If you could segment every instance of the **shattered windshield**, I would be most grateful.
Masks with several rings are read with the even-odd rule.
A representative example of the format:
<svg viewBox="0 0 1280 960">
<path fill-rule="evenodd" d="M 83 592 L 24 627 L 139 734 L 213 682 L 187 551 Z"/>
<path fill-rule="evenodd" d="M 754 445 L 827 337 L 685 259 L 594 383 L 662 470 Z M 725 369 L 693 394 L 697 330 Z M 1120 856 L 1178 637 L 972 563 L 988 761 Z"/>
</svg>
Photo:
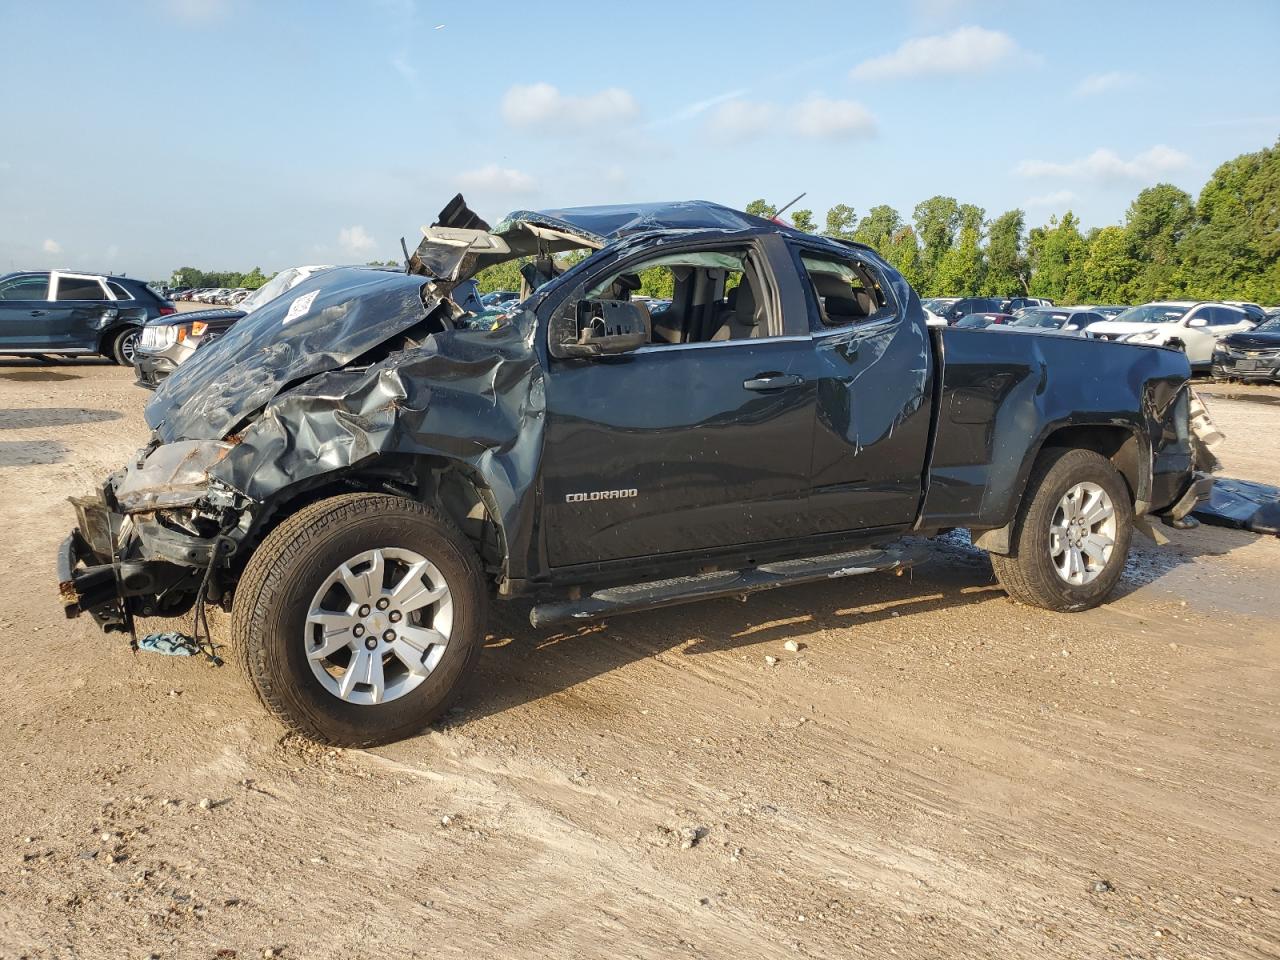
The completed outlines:
<svg viewBox="0 0 1280 960">
<path fill-rule="evenodd" d="M 1142 323 L 1167 323 L 1179 321 L 1186 313 L 1189 308 L 1185 306 L 1173 305 L 1145 305 L 1131 308 L 1120 313 L 1113 318 L 1117 322 Z"/>
<path fill-rule="evenodd" d="M 300 282 L 304 278 L 304 271 L 315 273 L 330 267 L 301 268 L 295 267 L 280 271 L 267 282 L 247 296 L 239 305 L 239 309 L 249 313 L 274 299 Z"/>
</svg>

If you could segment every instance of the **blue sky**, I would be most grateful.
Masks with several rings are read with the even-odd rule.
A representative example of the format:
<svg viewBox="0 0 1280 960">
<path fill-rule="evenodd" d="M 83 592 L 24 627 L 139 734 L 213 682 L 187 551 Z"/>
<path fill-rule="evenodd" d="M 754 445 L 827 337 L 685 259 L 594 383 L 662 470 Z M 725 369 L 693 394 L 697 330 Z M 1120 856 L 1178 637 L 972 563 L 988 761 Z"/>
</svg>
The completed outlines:
<svg viewBox="0 0 1280 960">
<path fill-rule="evenodd" d="M 701 197 L 740 207 L 755 196 L 781 203 L 803 190 L 819 216 L 833 203 L 894 205 L 907 217 L 917 201 L 941 192 L 997 213 L 1021 205 L 1034 225 L 1070 207 L 1090 226 L 1118 222 L 1136 191 L 1164 179 L 1195 193 L 1219 162 L 1273 143 L 1280 134 L 1280 72 L 1275 69 L 1280 2 L 1014 2 L 1010 0 L 906 0 L 902 2 L 559 2 L 547 5 L 409 0 L 262 3 L 251 0 L 136 0 L 110 4 L 0 1 L 6 49 L 0 65 L 8 119 L 0 138 L 0 270 L 62 266 L 161 278 L 180 265 L 225 270 L 390 258 L 459 189 L 491 220 L 514 208 Z"/>
</svg>

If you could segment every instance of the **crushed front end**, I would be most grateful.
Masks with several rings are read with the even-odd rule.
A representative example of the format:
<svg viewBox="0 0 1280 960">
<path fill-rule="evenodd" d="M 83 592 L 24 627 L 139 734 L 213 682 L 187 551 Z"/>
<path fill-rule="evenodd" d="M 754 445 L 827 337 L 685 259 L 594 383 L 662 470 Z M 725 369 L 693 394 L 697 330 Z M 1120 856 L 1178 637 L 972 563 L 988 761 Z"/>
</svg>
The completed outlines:
<svg viewBox="0 0 1280 960">
<path fill-rule="evenodd" d="M 215 600 L 218 582 L 210 576 L 218 565 L 228 563 L 253 517 L 247 500 L 209 476 L 208 470 L 222 460 L 234 445 L 225 442 L 185 441 L 148 447 L 92 495 L 71 498 L 78 525 L 62 543 L 57 560 L 60 597 L 68 618 L 87 612 L 104 631 L 131 630 L 134 616 L 177 616 L 190 609 L 201 589 L 213 583 Z"/>
</svg>

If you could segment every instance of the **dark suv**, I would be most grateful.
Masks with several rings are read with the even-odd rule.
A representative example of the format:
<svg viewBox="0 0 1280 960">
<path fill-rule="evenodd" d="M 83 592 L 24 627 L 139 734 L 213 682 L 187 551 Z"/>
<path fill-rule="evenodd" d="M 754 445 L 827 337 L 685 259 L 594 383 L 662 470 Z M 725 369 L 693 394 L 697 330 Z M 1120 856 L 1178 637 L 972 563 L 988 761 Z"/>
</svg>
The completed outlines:
<svg viewBox="0 0 1280 960">
<path fill-rule="evenodd" d="M 98 354 L 125 365 L 132 363 L 141 325 L 154 318 L 174 313 L 176 308 L 141 281 L 130 278 L 49 271 L 12 273 L 0 277 L 0 354 L 76 356 Z"/>
<path fill-rule="evenodd" d="M 1006 312 L 1001 309 L 1003 301 L 1001 298 L 983 297 L 965 297 L 948 306 L 942 314 L 948 325 L 954 325 L 963 317 L 973 313 L 999 313 Z"/>
</svg>

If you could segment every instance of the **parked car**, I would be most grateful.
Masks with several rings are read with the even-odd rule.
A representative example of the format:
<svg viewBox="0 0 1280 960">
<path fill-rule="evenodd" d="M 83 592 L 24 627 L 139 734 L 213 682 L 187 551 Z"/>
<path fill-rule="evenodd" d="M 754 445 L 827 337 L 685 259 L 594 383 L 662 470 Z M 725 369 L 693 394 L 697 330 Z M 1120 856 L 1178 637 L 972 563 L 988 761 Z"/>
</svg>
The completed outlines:
<svg viewBox="0 0 1280 960">
<path fill-rule="evenodd" d="M 948 325 L 953 325 L 961 318 L 971 313 L 1003 313 L 1001 298 L 987 297 L 966 297 L 955 300 L 940 311 L 935 311 L 945 320 Z"/>
<path fill-rule="evenodd" d="M 1102 315 L 1103 319 L 1112 319 L 1127 310 L 1132 308 L 1127 305 L 1094 305 L 1091 309 L 1095 312 Z"/>
<path fill-rule="evenodd" d="M 1074 307 L 1038 307 L 1025 309 L 1006 329 L 1016 331 L 1057 332 L 1083 336 L 1086 329 L 1092 324 L 1105 319 L 1094 308 L 1085 306 Z"/>
<path fill-rule="evenodd" d="M 1215 345 L 1212 357 L 1212 372 L 1215 377 L 1251 381 L 1255 380 L 1280 382 L 1280 311 L 1276 311 L 1252 330 L 1233 333 L 1225 336 Z"/>
<path fill-rule="evenodd" d="M 955 326 L 960 329 L 982 329 L 994 325 L 1006 325 L 1013 322 L 1014 318 L 1011 314 L 1003 313 L 972 313 L 966 315 L 956 322 Z"/>
<path fill-rule="evenodd" d="M 960 297 L 932 297 L 921 299 L 922 306 L 936 314 L 942 314 L 946 309 L 960 300 Z"/>
<path fill-rule="evenodd" d="M 908 566 L 919 557 L 909 538 L 967 526 L 1008 592 L 1022 602 L 1065 612 L 1099 605 L 1119 582 L 1137 513 L 1182 518 L 1209 490 L 1191 471 L 1189 363 L 1177 352 L 1067 338 L 1000 336 L 969 330 L 928 331 L 916 293 L 871 247 L 842 243 L 709 203 L 646 204 L 511 214 L 496 234 L 457 197 L 428 229 L 404 273 L 354 268 L 326 270 L 256 310 L 172 377 L 145 408 L 151 442 L 91 495 L 73 500 L 78 523 L 58 554 L 58 580 L 68 616 L 88 612 L 103 630 L 129 630 L 135 617 L 175 617 L 206 601 L 229 605 L 236 648 L 264 704 L 289 727 L 329 744 L 370 744 L 408 736 L 448 708 L 483 645 L 489 601 L 528 598 L 535 627 Z M 492 329 L 470 329 L 452 295 L 479 269 L 517 257 L 539 258 L 518 314 Z M 660 324 L 628 298 L 646 269 L 671 270 L 675 292 Z M 588 254 L 564 272 L 540 253 L 550 244 Z"/>
<path fill-rule="evenodd" d="M 1222 301 L 1228 305 L 1240 307 L 1253 322 L 1260 323 L 1266 319 L 1267 312 L 1263 307 L 1256 303 L 1239 301 Z"/>
<path fill-rule="evenodd" d="M 1054 306 L 1053 300 L 1045 298 L 1022 296 L 1005 299 L 1001 305 L 1001 312 L 1012 314 L 1024 308 Z"/>
<path fill-rule="evenodd" d="M 1173 347 L 1185 352 L 1194 370 L 1209 370 L 1214 346 L 1224 336 L 1252 329 L 1254 324 L 1242 307 L 1216 302 L 1169 301 L 1153 303 L 1131 308 L 1112 319 L 1091 324 L 1085 331 L 1090 338 Z"/>
<path fill-rule="evenodd" d="M 504 290 L 497 290 L 481 295 L 481 302 L 487 307 L 499 306 L 506 303 L 519 299 L 519 293 L 514 291 Z"/>
<path fill-rule="evenodd" d="M 208 345 L 224 334 L 238 321 L 252 311 L 269 302 L 314 274 L 331 267 L 318 265 L 310 265 L 282 270 L 234 307 L 217 308 L 175 314 L 144 326 L 137 346 L 134 364 L 137 385 L 153 390 L 201 348 Z"/>
<path fill-rule="evenodd" d="M 0 278 L 0 354 L 74 356 L 99 354 L 120 364 L 132 363 L 140 327 L 150 319 L 174 313 L 176 308 L 139 280 L 122 277 L 52 271 L 10 273 Z"/>
</svg>

